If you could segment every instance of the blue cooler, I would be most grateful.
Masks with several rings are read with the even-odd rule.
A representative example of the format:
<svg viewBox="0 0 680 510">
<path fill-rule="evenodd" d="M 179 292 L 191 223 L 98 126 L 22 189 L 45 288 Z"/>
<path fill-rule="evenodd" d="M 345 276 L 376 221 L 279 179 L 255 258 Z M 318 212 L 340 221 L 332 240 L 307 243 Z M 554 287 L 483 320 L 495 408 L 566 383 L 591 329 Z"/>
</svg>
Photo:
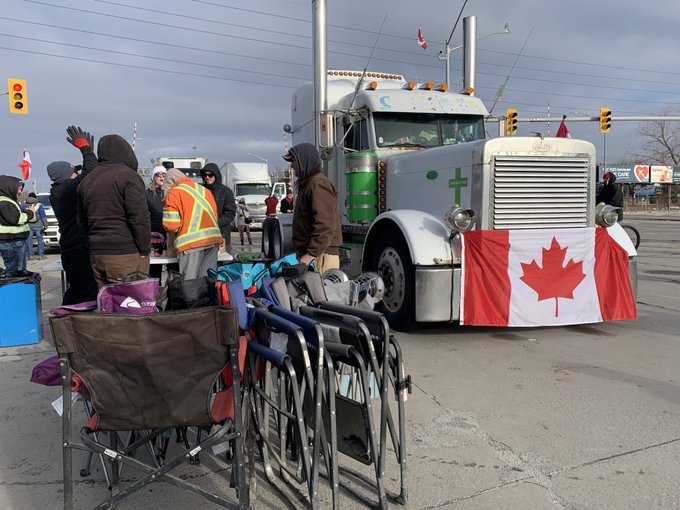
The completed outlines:
<svg viewBox="0 0 680 510">
<path fill-rule="evenodd" d="M 40 275 L 36 274 L 30 277 L 20 277 L 0 278 L 0 347 L 5 347 L 34 344 L 39 343 L 42 337 L 41 321 L 42 315 L 42 309 L 40 283 Z"/>
</svg>

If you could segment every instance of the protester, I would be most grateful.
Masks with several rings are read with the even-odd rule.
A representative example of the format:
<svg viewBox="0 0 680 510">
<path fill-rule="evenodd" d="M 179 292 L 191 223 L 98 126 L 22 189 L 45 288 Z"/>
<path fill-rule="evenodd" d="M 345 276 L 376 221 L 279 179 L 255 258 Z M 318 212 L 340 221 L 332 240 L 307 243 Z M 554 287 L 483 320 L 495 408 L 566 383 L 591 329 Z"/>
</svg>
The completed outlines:
<svg viewBox="0 0 680 510">
<path fill-rule="evenodd" d="M 250 226 L 251 219 L 249 209 L 244 198 L 240 198 L 236 207 L 237 213 L 236 220 L 236 224 L 239 234 L 240 240 L 240 244 L 244 246 L 244 230 L 246 233 L 249 244 L 252 245 L 252 240 Z"/>
<path fill-rule="evenodd" d="M 293 194 L 292 190 L 289 190 L 286 196 L 281 202 L 280 207 L 280 213 L 294 213 Z"/>
<path fill-rule="evenodd" d="M 171 188 L 165 199 L 163 211 L 163 225 L 167 231 L 177 234 L 174 244 L 178 257 L 180 272 L 184 280 L 194 279 L 207 274 L 208 269 L 216 269 L 218 253 L 218 248 L 224 241 L 218 226 L 217 207 L 213 195 L 205 188 L 194 183 L 180 171 L 176 169 L 169 169 L 166 178 L 166 184 Z"/>
<path fill-rule="evenodd" d="M 91 264 L 95 279 L 99 288 L 107 284 L 121 281 L 124 275 L 136 271 L 149 272 L 150 233 L 151 228 L 143 181 L 137 173 L 138 163 L 132 148 L 126 140 L 118 135 L 105 135 L 98 143 L 98 166 L 82 182 L 78 187 L 79 203 L 79 222 L 87 228 Z"/>
<path fill-rule="evenodd" d="M 278 195 L 271 195 L 264 200 L 266 207 L 266 217 L 277 217 L 277 207 L 279 203 L 279 199 Z"/>
<path fill-rule="evenodd" d="M 4 276 L 27 276 L 31 273 L 22 268 L 26 243 L 30 228 L 28 223 L 35 216 L 37 207 L 35 203 L 31 205 L 23 212 L 18 202 L 19 196 L 23 190 L 23 181 L 13 176 L 0 175 L 0 251 L 5 267 Z"/>
<path fill-rule="evenodd" d="M 44 250 L 44 244 L 43 235 L 48 225 L 47 215 L 43 206 L 40 202 L 35 193 L 30 192 L 26 201 L 28 205 L 32 204 L 36 204 L 36 213 L 31 221 L 29 219 L 29 234 L 26 240 L 25 258 L 25 262 L 33 259 L 33 239 L 35 236 L 37 243 L 37 254 L 36 259 L 45 259 Z M 24 262 L 24 267 L 27 265 Z"/>
<path fill-rule="evenodd" d="M 167 169 L 160 163 L 156 163 L 152 171 L 150 183 L 146 189 L 146 197 L 150 220 L 151 228 L 151 245 L 153 252 L 157 255 L 161 255 L 163 251 L 167 237 L 162 222 L 163 203 L 165 194 L 163 190 Z M 150 265 L 149 275 L 154 278 L 160 278 L 162 274 L 162 265 L 158 264 Z"/>
<path fill-rule="evenodd" d="M 605 172 L 602 178 L 603 185 L 598 192 L 596 198 L 596 203 L 604 203 L 611 206 L 619 208 L 618 213 L 618 221 L 623 220 L 623 196 L 620 182 L 616 182 L 616 175 L 611 172 Z"/>
<path fill-rule="evenodd" d="M 322 274 L 330 268 L 339 268 L 339 248 L 342 243 L 342 234 L 337 202 L 337 190 L 331 182 L 321 171 L 321 159 L 315 146 L 309 143 L 302 143 L 294 146 L 283 156 L 284 160 L 289 161 L 297 179 L 298 191 L 292 226 L 292 243 L 300 263 L 309 264 L 313 261 L 315 270 Z"/>
<path fill-rule="evenodd" d="M 211 191 L 217 206 L 219 228 L 224 241 L 224 249 L 227 253 L 231 251 L 231 232 L 236 212 L 235 198 L 232 190 L 222 183 L 222 175 L 217 165 L 213 163 L 207 163 L 200 173 L 203 180 L 203 186 Z"/>
</svg>

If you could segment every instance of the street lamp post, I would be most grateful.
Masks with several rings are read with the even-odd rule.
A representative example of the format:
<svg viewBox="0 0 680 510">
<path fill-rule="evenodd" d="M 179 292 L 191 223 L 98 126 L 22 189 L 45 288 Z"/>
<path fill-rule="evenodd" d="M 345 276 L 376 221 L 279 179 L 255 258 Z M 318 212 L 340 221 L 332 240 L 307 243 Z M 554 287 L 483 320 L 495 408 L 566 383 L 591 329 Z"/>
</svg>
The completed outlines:
<svg viewBox="0 0 680 510">
<path fill-rule="evenodd" d="M 453 30 L 449 38 L 445 43 L 445 49 L 439 52 L 438 57 L 441 60 L 446 62 L 446 83 L 450 88 L 450 54 L 454 51 L 459 49 L 463 47 L 462 44 L 457 46 L 451 47 L 449 45 L 450 40 L 453 35 Z M 477 41 L 480 41 L 494 35 L 499 35 L 506 34 L 510 33 L 509 23 L 506 22 L 504 28 L 503 32 L 497 32 L 491 33 L 477 39 Z M 455 31 L 455 25 L 454 28 Z"/>
</svg>

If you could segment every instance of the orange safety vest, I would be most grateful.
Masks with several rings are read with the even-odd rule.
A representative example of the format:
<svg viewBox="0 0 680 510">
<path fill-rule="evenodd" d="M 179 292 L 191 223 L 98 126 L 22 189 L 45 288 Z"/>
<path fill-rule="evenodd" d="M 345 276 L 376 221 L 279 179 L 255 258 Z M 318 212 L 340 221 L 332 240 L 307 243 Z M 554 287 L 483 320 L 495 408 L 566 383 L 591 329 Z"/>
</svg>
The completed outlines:
<svg viewBox="0 0 680 510">
<path fill-rule="evenodd" d="M 182 177 L 166 196 L 163 209 L 163 226 L 167 231 L 178 233 L 174 244 L 178 253 L 191 249 L 222 244 L 223 240 L 218 226 L 216 202 L 211 192 L 202 186 L 198 185 L 188 178 Z"/>
</svg>

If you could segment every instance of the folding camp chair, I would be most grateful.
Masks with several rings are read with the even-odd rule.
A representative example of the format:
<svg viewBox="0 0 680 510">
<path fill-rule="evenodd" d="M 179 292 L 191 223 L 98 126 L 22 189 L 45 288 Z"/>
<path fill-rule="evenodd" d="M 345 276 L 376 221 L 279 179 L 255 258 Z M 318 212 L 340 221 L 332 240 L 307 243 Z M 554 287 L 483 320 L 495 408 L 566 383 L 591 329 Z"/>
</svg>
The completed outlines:
<svg viewBox="0 0 680 510">
<path fill-rule="evenodd" d="M 112 494 L 96 508 L 108 507 L 129 496 L 151 482 L 164 481 L 202 496 L 219 505 L 232 508 L 248 508 L 248 496 L 244 460 L 238 358 L 238 329 L 235 309 L 221 307 L 209 307 L 199 309 L 142 315 L 112 314 L 77 314 L 50 318 L 50 324 L 60 360 L 64 406 L 63 417 L 64 508 L 73 509 L 72 449 L 79 449 L 104 455 L 111 464 Z M 216 445 L 231 440 L 236 443 L 231 473 L 237 499 L 228 499 L 171 474 L 171 470 Z M 160 468 L 154 461 L 151 465 L 130 455 L 131 451 L 166 431 L 178 427 L 196 427 L 210 431 L 199 443 L 166 460 Z M 81 444 L 71 438 L 71 370 L 78 375 L 90 392 L 94 414 L 81 430 Z M 143 471 L 143 477 L 121 489 L 118 473 L 119 462 Z M 123 430 L 137 431 L 139 439 L 125 448 L 120 445 L 115 432 Z M 231 370 L 230 386 L 224 390 L 220 375 L 228 364 Z M 105 432 L 115 440 L 106 445 L 99 438 Z"/>
<path fill-rule="evenodd" d="M 406 398 L 406 391 L 410 391 L 410 377 L 404 376 L 400 345 L 389 330 L 389 326 L 383 314 L 326 301 L 318 302 L 319 308 L 305 307 L 300 308 L 300 314 L 313 318 L 326 326 L 337 329 L 337 341 L 352 348 L 349 366 L 355 370 L 349 376 L 350 382 L 359 377 L 359 398 L 350 394 L 349 387 L 338 398 L 337 404 L 338 418 L 338 450 L 367 465 L 375 463 L 376 475 L 375 488 L 382 503 L 383 493 L 395 501 L 403 504 L 407 501 L 405 423 L 404 402 Z M 398 493 L 391 492 L 384 487 L 383 479 L 386 463 L 386 438 L 388 431 L 400 470 L 400 487 Z M 371 441 L 374 437 L 372 428 L 362 429 L 362 425 L 370 426 L 370 382 L 376 380 L 380 394 L 380 419 L 379 438 L 376 442 L 377 454 L 372 454 L 373 448 Z M 398 429 L 396 428 L 389 404 L 389 387 L 394 390 L 397 406 Z M 360 437 L 361 443 L 343 444 L 342 437 Z M 326 345 L 329 351 L 333 337 L 326 334 Z M 340 380 L 337 387 L 342 390 L 343 385 Z M 359 364 L 357 357 L 363 361 Z M 354 418 L 349 417 L 353 411 Z"/>
<path fill-rule="evenodd" d="M 318 459 L 321 437 L 313 433 L 311 450 L 308 444 L 308 430 L 317 431 L 321 428 L 321 393 L 318 389 L 314 375 L 318 368 L 313 369 L 302 328 L 262 308 L 255 308 L 254 313 L 254 336 L 248 344 L 248 358 L 245 371 L 245 381 L 249 384 L 254 427 L 262 455 L 265 474 L 270 482 L 275 485 L 277 479 L 275 475 L 272 461 L 278 465 L 282 480 L 292 485 L 305 485 L 311 508 L 318 508 Z M 314 411 L 306 414 L 304 410 L 305 402 L 312 402 Z M 289 462 L 286 449 L 290 445 L 294 464 Z M 322 342 L 317 352 L 323 352 Z M 277 430 L 270 430 L 273 422 Z M 292 438 L 288 439 L 289 427 Z"/>
<path fill-rule="evenodd" d="M 312 452 L 312 476 L 315 484 L 319 474 L 319 465 L 318 461 L 320 449 L 326 463 L 326 471 L 332 491 L 332 508 L 339 508 L 339 489 L 337 455 L 337 446 L 335 398 L 335 372 L 332 358 L 328 351 L 329 346 L 325 343 L 322 327 L 318 322 L 274 304 L 268 308 L 274 314 L 302 328 L 311 360 L 314 382 L 314 402 L 308 399 L 303 402 L 303 411 L 308 422 L 315 423 L 315 414 L 321 413 L 321 420 L 326 426 L 307 430 L 311 434 L 313 447 Z"/>
</svg>

